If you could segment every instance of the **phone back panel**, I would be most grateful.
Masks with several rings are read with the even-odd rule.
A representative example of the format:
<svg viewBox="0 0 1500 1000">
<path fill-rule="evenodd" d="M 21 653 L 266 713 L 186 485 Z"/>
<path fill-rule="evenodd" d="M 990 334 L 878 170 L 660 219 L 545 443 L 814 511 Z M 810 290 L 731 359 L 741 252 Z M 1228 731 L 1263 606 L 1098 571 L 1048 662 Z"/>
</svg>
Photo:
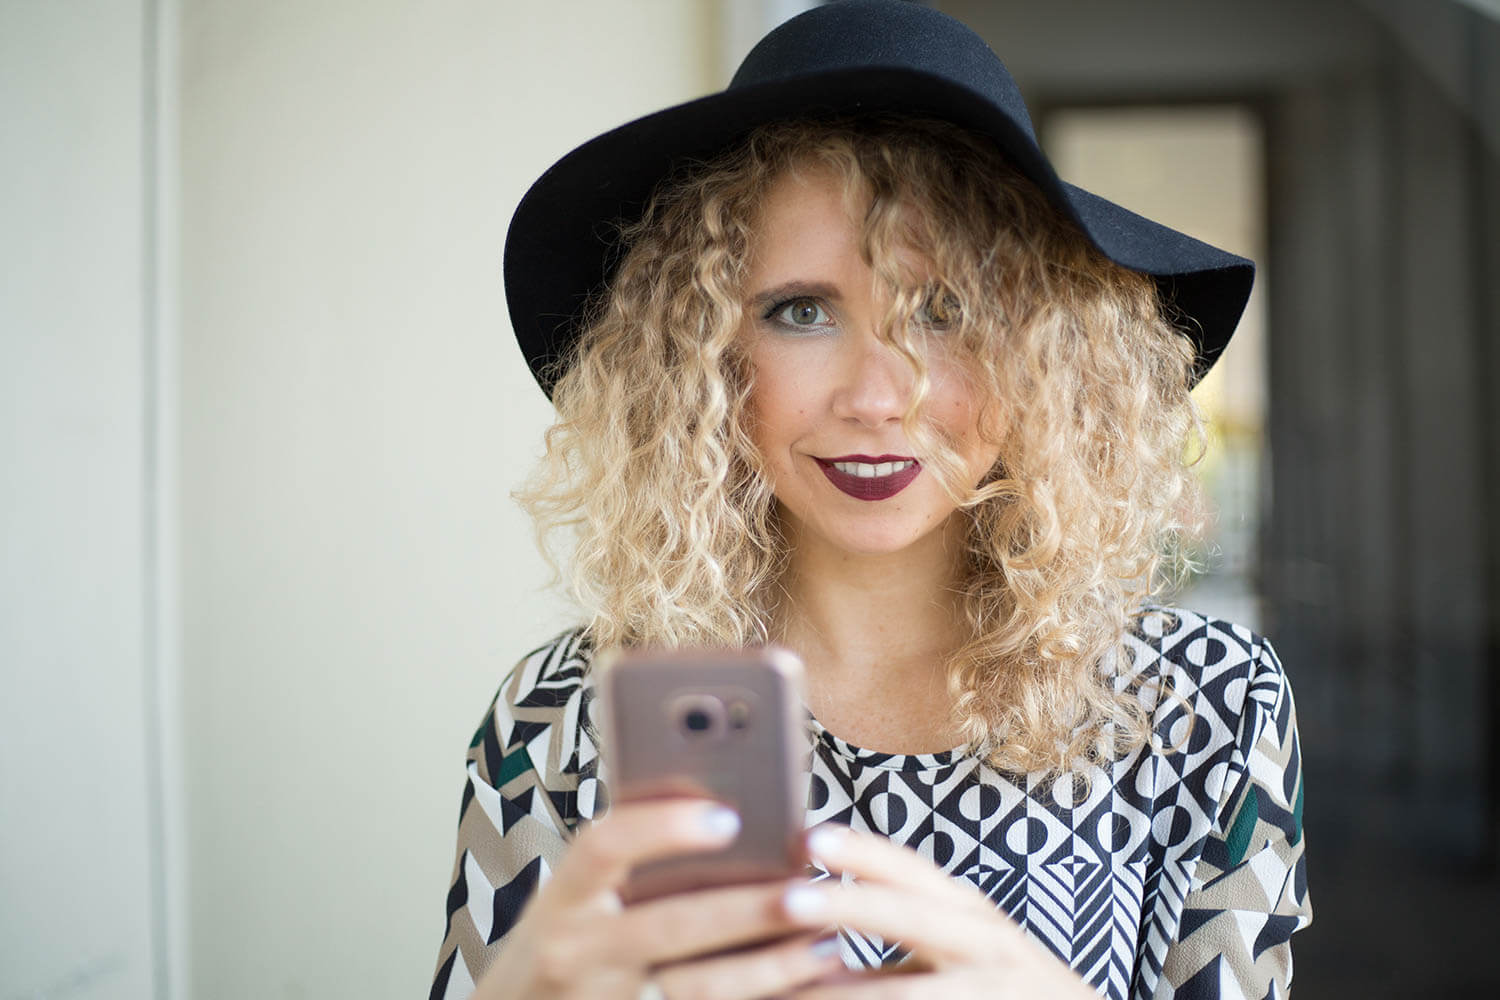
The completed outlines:
<svg viewBox="0 0 1500 1000">
<path fill-rule="evenodd" d="M 740 834 L 727 849 L 652 862 L 634 870 L 624 896 L 634 900 L 690 889 L 790 877 L 801 872 L 807 862 L 802 839 L 808 749 L 802 720 L 801 663 L 785 650 L 765 649 L 743 652 L 683 651 L 625 654 L 608 662 L 601 680 L 604 738 L 613 799 L 616 803 L 680 796 L 706 796 L 734 808 L 743 820 Z"/>
</svg>

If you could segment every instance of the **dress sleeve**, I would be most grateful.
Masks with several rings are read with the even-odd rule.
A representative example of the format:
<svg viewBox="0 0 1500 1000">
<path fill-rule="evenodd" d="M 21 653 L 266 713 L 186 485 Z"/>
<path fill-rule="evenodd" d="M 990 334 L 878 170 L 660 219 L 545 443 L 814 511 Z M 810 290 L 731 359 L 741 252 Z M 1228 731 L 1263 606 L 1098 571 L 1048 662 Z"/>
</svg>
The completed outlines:
<svg viewBox="0 0 1500 1000">
<path fill-rule="evenodd" d="M 1186 898 L 1177 939 L 1168 949 L 1156 993 L 1158 1000 L 1214 1000 L 1224 997 L 1287 998 L 1292 978 L 1291 935 L 1311 923 L 1312 911 L 1307 890 L 1302 822 L 1303 786 L 1294 705 L 1290 687 L 1272 648 L 1263 642 L 1249 681 L 1242 727 L 1214 825 L 1197 866 Z"/>
<path fill-rule="evenodd" d="M 524 695 L 539 652 L 518 665 L 505 681 L 472 740 L 468 750 L 453 870 L 446 903 L 446 925 L 429 1000 L 463 1000 L 471 995 L 475 983 L 496 956 L 526 903 L 563 854 L 568 836 L 566 826 L 544 784 L 532 755 L 549 742 L 536 721 L 518 720 L 516 706 Z"/>
</svg>

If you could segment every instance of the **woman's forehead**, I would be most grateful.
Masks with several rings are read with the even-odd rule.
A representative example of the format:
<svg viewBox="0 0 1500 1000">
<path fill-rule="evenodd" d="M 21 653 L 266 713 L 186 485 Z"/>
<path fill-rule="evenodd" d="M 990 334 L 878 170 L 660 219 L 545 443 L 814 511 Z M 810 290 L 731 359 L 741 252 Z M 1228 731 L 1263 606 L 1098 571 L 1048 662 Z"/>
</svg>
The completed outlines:
<svg viewBox="0 0 1500 1000">
<path fill-rule="evenodd" d="M 925 210 L 908 197 L 879 207 L 887 216 L 896 240 L 870 241 L 869 236 L 875 214 L 875 194 L 863 176 L 806 154 L 772 176 L 749 228 L 753 261 L 761 270 L 777 258 L 811 261 L 851 253 L 864 257 L 887 248 L 878 244 L 887 242 L 889 255 L 908 280 L 931 281 L 935 268 L 930 254 L 921 246 L 923 233 L 931 228 L 920 216 Z"/>
</svg>

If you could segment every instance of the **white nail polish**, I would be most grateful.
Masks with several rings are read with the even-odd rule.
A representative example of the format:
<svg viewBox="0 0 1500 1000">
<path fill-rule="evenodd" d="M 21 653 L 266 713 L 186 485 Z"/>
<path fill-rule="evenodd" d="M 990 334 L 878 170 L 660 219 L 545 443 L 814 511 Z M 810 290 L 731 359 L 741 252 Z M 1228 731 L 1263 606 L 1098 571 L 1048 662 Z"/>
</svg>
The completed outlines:
<svg viewBox="0 0 1500 1000">
<path fill-rule="evenodd" d="M 783 896 L 783 906 L 787 913 L 794 917 L 804 919 L 818 917 L 826 911 L 827 907 L 821 891 L 810 886 L 797 886 L 788 890 Z"/>
<path fill-rule="evenodd" d="M 717 838 L 730 838 L 737 834 L 742 826 L 738 814 L 728 807 L 719 806 L 711 809 L 704 813 L 700 821 L 706 832 Z"/>
<path fill-rule="evenodd" d="M 837 827 L 829 826 L 823 826 L 813 830 L 808 839 L 808 849 L 815 858 L 822 859 L 832 859 L 838 856 L 844 840 L 843 830 Z"/>
</svg>

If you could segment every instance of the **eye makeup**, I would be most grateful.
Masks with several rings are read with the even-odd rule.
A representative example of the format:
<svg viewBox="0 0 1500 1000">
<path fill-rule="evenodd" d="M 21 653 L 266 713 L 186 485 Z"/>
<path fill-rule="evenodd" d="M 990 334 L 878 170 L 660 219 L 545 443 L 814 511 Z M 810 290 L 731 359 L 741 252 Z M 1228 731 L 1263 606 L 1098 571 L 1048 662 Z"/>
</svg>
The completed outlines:
<svg viewBox="0 0 1500 1000">
<path fill-rule="evenodd" d="M 833 325 L 833 321 L 821 300 L 803 296 L 782 300 L 771 305 L 762 316 L 763 321 L 785 331 L 796 333 L 809 333 L 827 329 Z M 798 322 L 803 318 L 811 319 L 811 322 Z"/>
</svg>

